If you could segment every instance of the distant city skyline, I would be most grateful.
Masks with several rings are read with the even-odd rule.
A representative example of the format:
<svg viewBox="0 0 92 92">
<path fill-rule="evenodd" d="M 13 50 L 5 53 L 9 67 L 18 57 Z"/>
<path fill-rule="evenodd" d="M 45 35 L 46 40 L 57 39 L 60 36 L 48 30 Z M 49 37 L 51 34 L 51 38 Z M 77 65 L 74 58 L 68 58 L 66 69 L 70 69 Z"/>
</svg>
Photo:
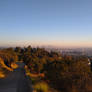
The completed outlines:
<svg viewBox="0 0 92 92">
<path fill-rule="evenodd" d="M 14 46 L 26 46 L 30 45 L 35 46 L 46 46 L 65 47 L 92 47 L 92 1 L 90 0 L 0 0 L 0 47 L 5 46 L 5 47 Z"/>
</svg>

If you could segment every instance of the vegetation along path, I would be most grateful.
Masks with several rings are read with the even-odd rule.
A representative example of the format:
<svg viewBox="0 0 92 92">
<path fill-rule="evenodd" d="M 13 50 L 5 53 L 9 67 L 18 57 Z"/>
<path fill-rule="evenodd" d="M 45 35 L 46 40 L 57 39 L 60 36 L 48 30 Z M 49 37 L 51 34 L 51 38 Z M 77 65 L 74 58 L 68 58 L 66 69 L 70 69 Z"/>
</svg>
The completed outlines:
<svg viewBox="0 0 92 92">
<path fill-rule="evenodd" d="M 17 63 L 19 67 L 12 72 L 8 77 L 4 79 L 0 79 L 0 92 L 32 92 L 33 88 L 32 90 L 32 83 L 31 82 L 26 75 L 25 72 L 24 65 L 25 67 L 24 63 L 21 63 L 19 62 Z"/>
</svg>

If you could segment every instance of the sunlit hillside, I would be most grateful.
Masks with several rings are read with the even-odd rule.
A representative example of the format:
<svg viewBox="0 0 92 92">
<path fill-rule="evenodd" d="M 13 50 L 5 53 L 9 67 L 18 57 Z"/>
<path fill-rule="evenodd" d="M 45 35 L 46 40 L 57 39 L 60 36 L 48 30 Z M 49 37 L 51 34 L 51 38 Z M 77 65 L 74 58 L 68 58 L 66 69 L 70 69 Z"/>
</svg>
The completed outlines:
<svg viewBox="0 0 92 92">
<path fill-rule="evenodd" d="M 91 90 L 92 92 L 92 89 L 90 88 L 89 90 L 89 84 L 92 88 L 92 85 L 89 83 L 92 82 L 92 67 L 91 67 L 89 62 L 92 60 L 92 57 L 88 57 L 84 55 L 75 56 L 71 55 L 62 55 L 62 53 L 53 51 L 47 51 L 43 48 L 33 48 L 30 46 L 26 47 L 28 48 L 23 48 L 19 47 L 13 48 L 4 49 L 0 51 L 0 78 L 3 78 L 8 76 L 11 71 L 12 73 L 14 69 L 18 68 L 18 66 L 16 64 L 17 61 L 22 62 L 23 62 L 27 65 L 25 66 L 26 74 L 32 80 L 32 84 L 35 91 L 38 92 L 73 92 L 84 92 L 86 89 L 86 92 L 90 91 Z"/>
</svg>

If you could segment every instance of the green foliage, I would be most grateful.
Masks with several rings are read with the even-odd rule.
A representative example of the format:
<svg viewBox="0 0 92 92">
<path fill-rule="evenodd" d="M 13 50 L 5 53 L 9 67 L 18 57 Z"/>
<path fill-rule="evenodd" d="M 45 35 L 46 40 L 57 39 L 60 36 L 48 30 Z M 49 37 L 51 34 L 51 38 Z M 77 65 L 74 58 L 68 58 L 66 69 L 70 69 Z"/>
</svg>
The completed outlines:
<svg viewBox="0 0 92 92">
<path fill-rule="evenodd" d="M 18 57 L 14 51 L 14 49 L 12 48 L 8 48 L 6 49 L 0 50 L 0 76 L 3 77 L 7 76 L 7 74 L 10 73 L 8 72 L 13 70 L 9 67 L 11 67 L 11 63 L 14 62 L 16 62 L 18 59 Z"/>
<path fill-rule="evenodd" d="M 88 64 L 88 58 L 85 56 L 81 56 L 77 57 L 66 55 L 62 56 L 62 54 L 54 51 L 49 52 L 42 48 L 33 48 L 30 46 L 29 46 L 25 48 L 16 47 L 15 49 L 11 48 L 5 49 L 0 51 L 0 58 L 2 58 L 2 59 L 7 66 L 11 66 L 9 65 L 13 62 L 16 62 L 18 60 L 23 60 L 24 62 L 28 67 L 28 72 L 37 74 L 39 75 L 41 73 L 45 74 L 45 76 L 44 78 L 40 78 L 40 80 L 42 80 L 49 84 L 49 85 L 55 89 L 56 89 L 61 92 L 88 92 L 89 89 L 88 88 L 90 82 L 92 82 L 92 73 L 89 65 Z M 47 84 L 40 82 L 42 83 L 37 83 L 34 88 L 38 91 L 36 92 L 47 92 L 48 86 Z M 35 81 L 34 79 L 33 82 Z"/>
<path fill-rule="evenodd" d="M 90 69 L 90 65 L 89 67 L 88 64 L 87 57 L 81 56 L 74 58 L 76 57 L 70 56 L 66 56 L 68 55 L 62 56 L 60 53 L 51 51 L 52 52 L 49 52 L 42 48 L 33 48 L 30 46 L 26 47 L 28 48 L 23 48 L 17 51 L 19 53 L 19 57 L 21 57 L 21 58 L 25 63 L 28 67 L 31 73 L 35 73 L 39 74 L 40 73 L 44 73 L 45 75 L 44 81 L 46 81 L 54 88 L 60 90 L 58 91 L 67 92 L 71 92 L 75 91 L 82 92 L 82 90 L 86 88 L 86 84 L 90 81 L 88 80 L 92 80 L 92 78 L 89 76 L 92 76 Z M 85 79 L 86 81 L 84 84 Z"/>
<path fill-rule="evenodd" d="M 12 48 L 7 48 L 9 49 L 4 49 L 0 51 L 0 58 L 2 58 L 5 64 L 10 67 L 10 66 L 12 62 L 16 62 L 18 60 L 18 56 L 16 54 L 13 50 Z"/>
<path fill-rule="evenodd" d="M 84 61 L 79 60 L 79 61 L 74 60 L 76 61 L 74 61 L 70 60 L 72 61 L 68 60 L 63 61 L 59 62 L 61 61 L 55 61 L 52 63 L 49 62 L 47 66 L 45 67 L 47 67 L 46 72 L 46 80 L 47 78 L 52 85 L 53 86 L 57 89 L 63 92 L 73 92 L 71 91 L 73 88 L 73 86 L 77 88 L 77 91 L 79 88 L 79 91 L 77 92 L 83 92 L 83 90 L 84 88 L 85 90 L 86 85 L 89 81 L 90 79 L 92 82 L 92 78 L 90 76 L 92 75 L 90 70 L 90 66 L 88 66 L 88 60 L 87 62 L 85 57 Z M 81 88 L 83 87 L 83 89 Z"/>
</svg>

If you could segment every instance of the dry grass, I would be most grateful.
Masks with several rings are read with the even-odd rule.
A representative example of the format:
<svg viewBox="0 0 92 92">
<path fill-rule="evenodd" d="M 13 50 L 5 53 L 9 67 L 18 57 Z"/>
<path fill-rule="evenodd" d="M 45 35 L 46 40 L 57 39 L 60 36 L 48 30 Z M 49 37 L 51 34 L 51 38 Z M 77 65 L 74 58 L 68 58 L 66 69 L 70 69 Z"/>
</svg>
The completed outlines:
<svg viewBox="0 0 92 92">
<path fill-rule="evenodd" d="M 12 63 L 11 65 L 12 69 L 14 69 L 18 68 L 18 65 L 16 63 Z"/>
<path fill-rule="evenodd" d="M 40 83 L 36 83 L 34 86 L 34 88 L 35 92 L 48 92 L 49 88 L 47 84 L 43 82 L 38 82 Z"/>
<path fill-rule="evenodd" d="M 42 77 L 42 78 L 46 76 L 42 73 L 40 74 L 39 74 L 27 73 L 25 73 L 29 76 L 35 78 Z"/>
<path fill-rule="evenodd" d="M 1 67 L 0 68 L 4 68 L 9 71 L 13 71 L 14 70 L 9 67 L 5 65 L 4 61 L 0 58 L 0 65 Z"/>
<path fill-rule="evenodd" d="M 0 60 L 0 78 L 5 78 L 6 76 L 5 72 L 6 74 L 6 70 L 8 73 L 8 71 L 12 71 L 14 70 L 5 65 L 3 60 L 2 59 L 1 57 Z"/>
<path fill-rule="evenodd" d="M 5 74 L 1 71 L 0 72 L 0 78 L 5 78 Z"/>
</svg>

